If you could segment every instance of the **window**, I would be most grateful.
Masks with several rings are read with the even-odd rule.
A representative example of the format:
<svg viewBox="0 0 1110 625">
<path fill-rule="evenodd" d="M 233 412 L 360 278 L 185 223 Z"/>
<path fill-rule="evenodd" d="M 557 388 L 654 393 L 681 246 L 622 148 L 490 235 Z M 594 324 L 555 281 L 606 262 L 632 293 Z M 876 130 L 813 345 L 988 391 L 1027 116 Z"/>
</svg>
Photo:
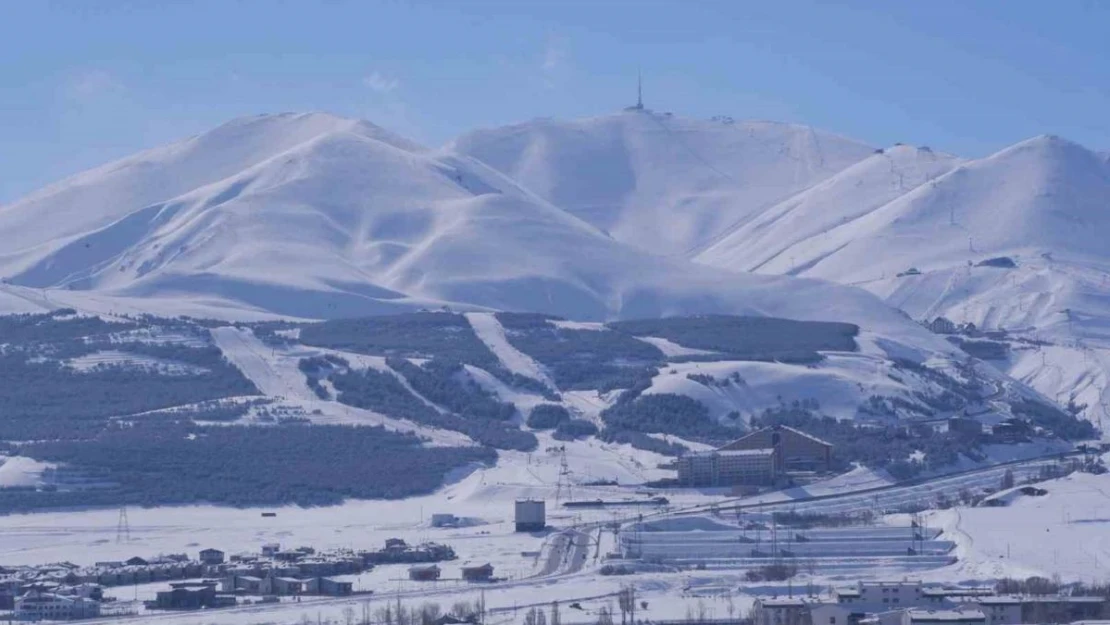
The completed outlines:
<svg viewBox="0 0 1110 625">
<path fill-rule="evenodd" d="M 829 616 L 829 621 L 830 625 L 835 625 L 836 623 L 836 618 L 835 616 L 831 616 L 830 618 Z"/>
<path fill-rule="evenodd" d="M 896 597 L 897 598 L 894 598 L 892 602 L 895 603 L 899 603 L 900 601 L 900 599 Z"/>
<path fill-rule="evenodd" d="M 883 603 L 889 603 L 889 598 L 885 597 L 882 600 Z"/>
</svg>

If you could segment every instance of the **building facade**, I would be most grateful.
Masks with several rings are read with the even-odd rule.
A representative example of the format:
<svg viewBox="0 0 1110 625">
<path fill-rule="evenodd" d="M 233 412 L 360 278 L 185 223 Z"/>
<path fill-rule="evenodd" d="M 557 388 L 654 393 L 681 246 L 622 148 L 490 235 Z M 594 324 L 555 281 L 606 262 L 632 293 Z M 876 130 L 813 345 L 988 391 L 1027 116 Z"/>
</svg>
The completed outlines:
<svg viewBox="0 0 1110 625">
<path fill-rule="evenodd" d="M 774 483 L 777 474 L 774 449 L 759 449 L 723 450 L 684 454 L 676 462 L 680 484 L 692 486 L 757 485 L 769 485 Z"/>
<path fill-rule="evenodd" d="M 770 449 L 774 451 L 775 471 L 780 474 L 791 471 L 828 471 L 831 466 L 831 455 L 833 446 L 829 443 L 788 426 L 777 425 L 758 430 L 724 446 L 718 451 L 759 450 Z"/>
<path fill-rule="evenodd" d="M 522 532 L 542 531 L 546 526 L 546 521 L 545 502 L 542 500 L 517 500 L 515 503 L 514 517 L 515 523 L 515 531 Z"/>
<path fill-rule="evenodd" d="M 72 620 L 94 618 L 100 616 L 100 602 L 88 598 L 76 596 L 66 596 L 38 590 L 32 590 L 15 599 L 13 613 L 16 620 L 27 621 Z"/>
<path fill-rule="evenodd" d="M 811 601 L 801 597 L 777 598 L 779 597 L 767 598 L 756 598 L 752 611 L 753 625 L 816 625 L 816 621 L 811 621 L 810 607 Z"/>
<path fill-rule="evenodd" d="M 980 610 L 972 609 L 940 610 L 928 610 L 913 609 L 903 612 L 902 625 L 986 625 L 986 616 Z"/>
</svg>

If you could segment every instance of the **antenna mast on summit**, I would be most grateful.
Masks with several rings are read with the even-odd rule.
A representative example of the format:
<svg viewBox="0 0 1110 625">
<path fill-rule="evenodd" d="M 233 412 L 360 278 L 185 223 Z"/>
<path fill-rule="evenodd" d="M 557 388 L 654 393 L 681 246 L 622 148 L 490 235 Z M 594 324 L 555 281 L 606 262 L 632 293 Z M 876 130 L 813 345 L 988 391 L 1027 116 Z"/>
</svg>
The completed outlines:
<svg viewBox="0 0 1110 625">
<path fill-rule="evenodd" d="M 642 98 L 642 71 L 638 69 L 638 80 L 637 89 L 638 93 L 636 109 L 641 110 L 644 108 Z"/>
</svg>

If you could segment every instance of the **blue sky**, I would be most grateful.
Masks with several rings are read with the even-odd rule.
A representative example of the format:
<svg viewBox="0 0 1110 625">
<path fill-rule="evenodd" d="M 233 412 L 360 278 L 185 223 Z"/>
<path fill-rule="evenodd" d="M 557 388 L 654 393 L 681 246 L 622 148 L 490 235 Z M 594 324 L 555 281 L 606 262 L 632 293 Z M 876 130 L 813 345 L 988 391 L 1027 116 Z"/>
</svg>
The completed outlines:
<svg viewBox="0 0 1110 625">
<path fill-rule="evenodd" d="M 468 129 L 517 122 L 540 116 L 571 117 L 609 113 L 633 101 L 637 66 L 644 69 L 647 106 L 697 118 L 719 114 L 805 123 L 879 145 L 907 142 L 978 157 L 1035 134 L 1056 133 L 1100 150 L 1110 149 L 1110 1 L 934 0 L 923 2 L 784 0 L 691 0 L 452 1 L 434 2 L 250 1 L 174 2 L 100 0 L 95 2 L 13 2 L 5 5 L 0 40 L 0 203 L 71 173 L 207 129 L 239 115 L 294 110 L 324 110 L 367 119 L 428 144 L 438 144 Z"/>
</svg>

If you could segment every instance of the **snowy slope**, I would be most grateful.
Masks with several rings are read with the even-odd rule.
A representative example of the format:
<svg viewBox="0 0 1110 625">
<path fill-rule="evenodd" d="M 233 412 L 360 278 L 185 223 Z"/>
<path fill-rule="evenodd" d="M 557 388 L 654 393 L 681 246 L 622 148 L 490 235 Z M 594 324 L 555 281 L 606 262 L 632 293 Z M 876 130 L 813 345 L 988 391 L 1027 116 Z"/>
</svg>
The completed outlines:
<svg viewBox="0 0 1110 625">
<path fill-rule="evenodd" d="M 798 272 L 816 259 L 798 255 L 794 248 L 815 239 L 820 242 L 832 231 L 883 206 L 910 191 L 948 172 L 960 163 L 955 157 L 909 146 L 897 146 L 873 155 L 826 180 L 770 208 L 739 228 L 729 233 L 698 256 L 700 262 L 738 269 L 779 273 Z"/>
<path fill-rule="evenodd" d="M 650 252 L 671 256 L 686 256 L 780 201 L 869 156 L 874 149 L 850 140 L 802 126 L 764 122 L 703 121 L 644 111 L 631 111 L 618 114 L 571 121 L 537 120 L 507 127 L 475 131 L 456 140 L 452 148 L 480 159 L 517 180 L 546 199 L 603 230 L 616 239 Z"/>
<path fill-rule="evenodd" d="M 987 158 L 965 164 L 861 215 L 853 202 L 838 203 L 834 197 L 829 204 L 842 221 L 786 248 L 763 271 L 785 273 L 792 265 L 803 268 L 802 274 L 848 282 L 871 280 L 913 267 L 923 271 L 947 268 L 1002 255 L 1038 256 L 1046 251 L 1060 258 L 1105 258 L 1104 233 L 1110 231 L 1110 218 L 1105 199 L 1110 192 L 1110 166 L 1085 148 L 1056 137 L 1042 136 L 1017 144 Z M 698 259 L 709 264 L 728 266 L 732 264 L 726 249 L 709 250 Z"/>
<path fill-rule="evenodd" d="M 1056 574 L 1066 580 L 1079 580 L 1096 583 L 1104 579 L 1103 570 L 1110 561 L 1110 547 L 1105 540 L 1107 523 L 1110 523 L 1110 476 L 1076 473 L 1070 476 L 1036 485 L 1048 491 L 1046 496 L 1017 498 L 1009 507 L 979 507 L 936 512 L 934 524 L 942 525 L 958 542 L 961 561 L 950 573 L 964 579 L 984 579 L 1006 577 L 1023 578 L 1035 575 L 1050 577 Z M 1021 523 L 1006 522 L 1016 518 L 1022 519 Z"/>
</svg>

